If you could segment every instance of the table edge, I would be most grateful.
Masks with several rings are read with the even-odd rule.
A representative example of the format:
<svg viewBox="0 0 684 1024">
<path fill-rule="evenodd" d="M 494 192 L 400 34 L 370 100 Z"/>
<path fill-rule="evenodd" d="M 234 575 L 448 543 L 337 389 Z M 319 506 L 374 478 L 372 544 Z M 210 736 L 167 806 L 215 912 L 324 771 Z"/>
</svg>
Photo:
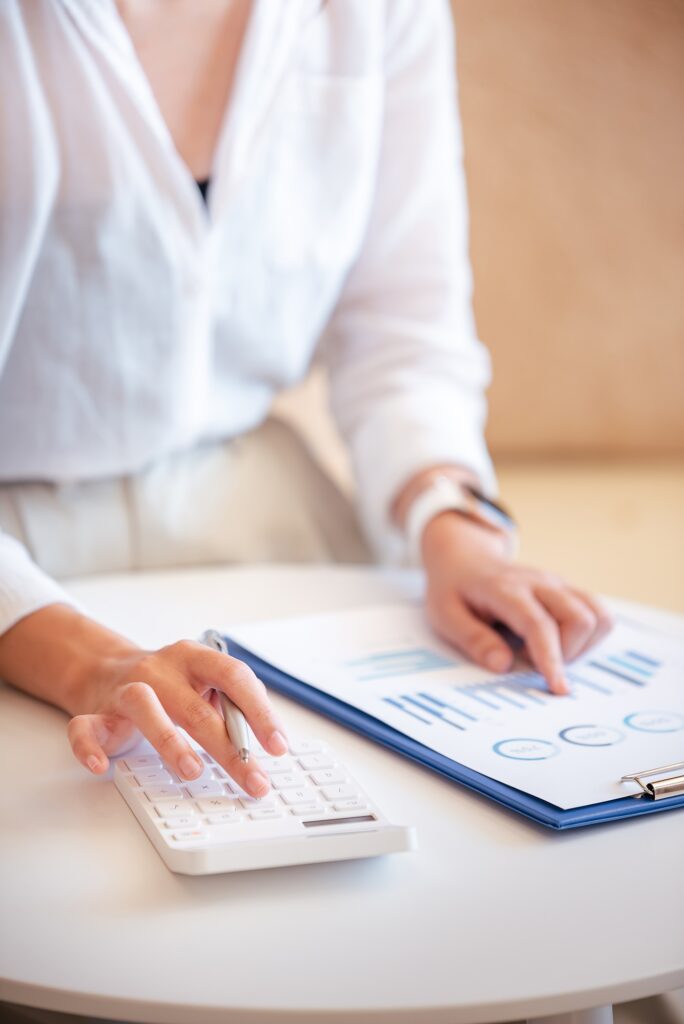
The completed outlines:
<svg viewBox="0 0 684 1024">
<path fill-rule="evenodd" d="M 129 999 L 13 981 L 3 977 L 0 981 L 0 1000 L 40 1009 L 146 1024 L 187 1024 L 189 1019 L 195 1024 L 225 1024 L 226 1013 L 237 1024 L 291 1024 L 307 1021 L 317 1024 L 458 1024 L 487 1024 L 568 1012 L 655 996 L 684 986 L 684 966 L 646 978 L 633 979 L 623 984 L 599 986 L 580 993 L 562 993 L 507 1002 L 497 1001 L 475 1005 L 395 1006 L 379 1008 L 352 1006 L 334 1008 L 285 1008 L 222 1006 L 204 1006 Z"/>
</svg>

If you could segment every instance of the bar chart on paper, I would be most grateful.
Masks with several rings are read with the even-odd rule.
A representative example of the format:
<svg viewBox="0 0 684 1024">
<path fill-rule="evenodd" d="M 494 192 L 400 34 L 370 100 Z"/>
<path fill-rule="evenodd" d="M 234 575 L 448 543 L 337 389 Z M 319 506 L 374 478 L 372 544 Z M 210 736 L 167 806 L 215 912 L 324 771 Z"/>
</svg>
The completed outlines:
<svg viewBox="0 0 684 1024">
<path fill-rule="evenodd" d="M 614 799 L 631 793 L 619 779 L 630 772 L 684 759 L 684 640 L 621 620 L 604 642 L 567 668 L 573 692 L 565 698 L 550 694 L 542 677 L 523 664 L 501 677 L 480 669 L 434 637 L 417 608 L 405 604 L 367 608 L 236 628 L 233 633 L 238 642 L 289 674 L 360 709 L 427 746 L 468 767 L 565 809 Z"/>
</svg>

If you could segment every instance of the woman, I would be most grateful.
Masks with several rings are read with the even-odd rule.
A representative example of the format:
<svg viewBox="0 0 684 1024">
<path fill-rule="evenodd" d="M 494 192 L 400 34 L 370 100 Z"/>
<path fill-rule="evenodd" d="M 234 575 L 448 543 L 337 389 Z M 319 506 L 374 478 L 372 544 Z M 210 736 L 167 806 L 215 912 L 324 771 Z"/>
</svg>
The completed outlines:
<svg viewBox="0 0 684 1024">
<path fill-rule="evenodd" d="M 269 782 L 254 761 L 242 766 L 207 695 L 220 686 L 242 707 L 260 742 L 275 755 L 285 752 L 287 739 L 260 683 L 245 666 L 187 641 L 148 652 L 89 619 L 51 578 L 90 571 L 216 560 L 360 558 L 368 542 L 381 559 L 406 559 L 411 544 L 426 569 L 428 615 L 440 634 L 494 672 L 510 667 L 512 650 L 492 624 L 498 619 L 523 639 L 530 658 L 556 694 L 568 689 L 563 666 L 609 630 L 609 617 L 596 599 L 553 576 L 513 562 L 510 521 L 487 501 L 495 486 L 482 435 L 487 359 L 475 335 L 470 305 L 466 202 L 454 100 L 452 46 L 447 0 L 203 0 L 4 0 L 0 16 L 0 129 L 0 617 L 0 674 L 15 685 L 68 711 L 73 753 L 94 774 L 106 771 L 109 756 L 142 732 L 183 778 L 194 778 L 202 766 L 175 726 L 182 725 L 253 795 L 265 795 Z M 334 413 L 353 457 L 363 538 L 351 510 L 290 433 L 266 418 L 273 395 L 304 375 L 316 351 L 328 365 Z"/>
</svg>

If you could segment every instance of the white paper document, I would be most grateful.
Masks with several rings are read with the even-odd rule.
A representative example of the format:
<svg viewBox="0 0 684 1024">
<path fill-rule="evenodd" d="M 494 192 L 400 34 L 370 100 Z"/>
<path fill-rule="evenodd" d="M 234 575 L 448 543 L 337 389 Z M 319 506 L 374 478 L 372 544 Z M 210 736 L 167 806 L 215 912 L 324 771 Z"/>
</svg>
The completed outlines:
<svg viewBox="0 0 684 1024">
<path fill-rule="evenodd" d="M 684 760 L 684 638 L 620 618 L 608 638 L 566 668 L 573 691 L 568 697 L 551 696 L 542 677 L 522 663 L 507 675 L 495 675 L 475 666 L 434 636 L 417 605 L 395 604 L 236 626 L 226 631 L 233 640 L 286 673 L 352 705 L 457 762 L 566 810 L 634 794 L 635 784 L 619 782 L 623 775 Z"/>
</svg>

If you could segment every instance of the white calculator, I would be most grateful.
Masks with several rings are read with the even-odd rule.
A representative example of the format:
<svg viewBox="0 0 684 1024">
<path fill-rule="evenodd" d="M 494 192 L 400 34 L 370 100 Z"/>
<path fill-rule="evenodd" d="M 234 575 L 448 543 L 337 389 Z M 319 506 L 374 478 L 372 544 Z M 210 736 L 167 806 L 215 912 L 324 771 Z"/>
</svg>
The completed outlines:
<svg viewBox="0 0 684 1024">
<path fill-rule="evenodd" d="M 207 874 L 368 857 L 413 849 L 415 840 L 413 828 L 390 823 L 353 778 L 334 751 L 325 743 L 309 739 L 292 743 L 288 755 L 272 757 L 255 745 L 253 752 L 271 779 L 272 791 L 263 799 L 250 798 L 207 753 L 198 750 L 206 765 L 202 777 L 187 783 L 170 770 L 151 746 L 141 744 L 132 755 L 125 755 L 115 763 L 114 783 L 170 870 L 185 874 Z"/>
</svg>

